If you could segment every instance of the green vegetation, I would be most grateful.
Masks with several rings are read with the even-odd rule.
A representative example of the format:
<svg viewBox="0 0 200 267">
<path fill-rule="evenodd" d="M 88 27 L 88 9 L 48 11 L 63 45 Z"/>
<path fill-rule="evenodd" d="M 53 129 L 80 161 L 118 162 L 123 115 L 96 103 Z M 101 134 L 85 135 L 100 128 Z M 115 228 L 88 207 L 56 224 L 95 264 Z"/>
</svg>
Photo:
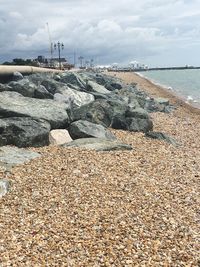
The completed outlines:
<svg viewBox="0 0 200 267">
<path fill-rule="evenodd" d="M 38 63 L 37 62 L 30 59 L 26 59 L 26 60 L 20 58 L 16 58 L 11 62 L 7 62 L 7 61 L 2 64 L 5 65 L 23 65 L 34 66 L 38 66 Z"/>
</svg>

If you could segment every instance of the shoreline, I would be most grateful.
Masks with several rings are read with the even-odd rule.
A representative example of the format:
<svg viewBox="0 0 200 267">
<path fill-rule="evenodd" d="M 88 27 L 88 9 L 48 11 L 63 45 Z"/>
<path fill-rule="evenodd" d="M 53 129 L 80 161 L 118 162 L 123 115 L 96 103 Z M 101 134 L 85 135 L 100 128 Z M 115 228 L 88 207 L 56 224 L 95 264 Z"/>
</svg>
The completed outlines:
<svg viewBox="0 0 200 267">
<path fill-rule="evenodd" d="M 155 83 L 149 79 L 134 72 L 130 73 L 122 72 L 115 73 L 117 72 L 110 72 L 110 75 L 119 78 L 123 80 L 128 80 L 128 83 L 135 82 L 137 83 L 140 89 L 148 93 L 150 96 L 155 97 L 159 97 L 168 98 L 171 104 L 175 105 L 178 108 L 180 108 L 187 113 L 193 114 L 196 115 L 200 115 L 200 106 L 199 108 L 189 103 L 185 102 L 185 99 L 179 95 L 174 91 L 170 91 L 166 88 L 165 87 Z"/>
</svg>

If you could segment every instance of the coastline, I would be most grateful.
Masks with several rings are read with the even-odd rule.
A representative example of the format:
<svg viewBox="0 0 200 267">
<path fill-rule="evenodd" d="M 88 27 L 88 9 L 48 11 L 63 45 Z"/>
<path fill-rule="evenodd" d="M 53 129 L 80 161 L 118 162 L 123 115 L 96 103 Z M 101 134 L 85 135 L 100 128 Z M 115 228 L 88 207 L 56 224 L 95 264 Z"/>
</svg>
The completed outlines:
<svg viewBox="0 0 200 267">
<path fill-rule="evenodd" d="M 172 113 L 154 112 L 149 114 L 153 122 L 154 130 L 170 135 L 181 144 L 177 147 L 166 142 L 145 137 L 144 133 L 110 129 L 117 138 L 124 143 L 131 145 L 133 149 L 129 151 L 106 151 L 102 152 L 58 146 L 49 146 L 29 149 L 40 153 L 41 157 L 13 168 L 9 174 L 0 168 L 0 174 L 11 181 L 11 191 L 0 200 L 0 207 L 1 211 L 0 224 L 2 228 L 0 265 L 5 266 L 67 266 L 75 267 L 82 266 L 128 266 L 164 266 L 168 267 L 181 266 L 199 266 L 199 208 L 200 150 L 200 126 L 199 113 L 192 107 L 182 102 L 176 97 L 169 94 L 163 89 L 134 74 L 127 75 L 119 74 L 125 83 L 137 82 L 140 88 L 153 96 L 169 98 L 177 107 Z"/>
<path fill-rule="evenodd" d="M 160 85 L 155 83 L 149 79 L 137 73 L 133 72 L 110 72 L 109 75 L 117 77 L 129 83 L 134 82 L 138 84 L 139 88 L 140 88 L 149 94 L 150 96 L 155 97 L 159 97 L 168 98 L 171 104 L 175 105 L 177 107 L 182 111 L 196 115 L 200 115 L 200 106 L 199 108 L 189 103 L 186 103 L 186 99 L 185 99 L 179 95 L 174 91 L 169 90 L 163 86 Z"/>
</svg>

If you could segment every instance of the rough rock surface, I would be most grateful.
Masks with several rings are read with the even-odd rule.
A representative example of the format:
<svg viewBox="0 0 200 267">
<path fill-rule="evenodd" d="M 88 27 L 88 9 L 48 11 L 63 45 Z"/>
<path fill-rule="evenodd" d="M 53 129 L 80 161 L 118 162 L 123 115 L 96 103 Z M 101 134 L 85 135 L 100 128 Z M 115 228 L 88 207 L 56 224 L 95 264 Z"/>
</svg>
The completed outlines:
<svg viewBox="0 0 200 267">
<path fill-rule="evenodd" d="M 78 139 L 71 142 L 63 145 L 65 147 L 77 147 L 81 148 L 90 149 L 98 151 L 104 151 L 123 150 L 132 150 L 132 146 L 128 145 L 116 140 L 108 140 L 100 138 L 80 138 L 82 139 Z"/>
<path fill-rule="evenodd" d="M 55 145 L 59 145 L 73 141 L 72 140 L 72 139 L 67 130 L 65 129 L 57 129 L 50 131 L 49 136 L 49 140 L 50 144 Z"/>
<path fill-rule="evenodd" d="M 38 153 L 27 150 L 21 148 L 6 146 L 2 146 L 4 147 L 0 147 L 0 166 L 2 166 L 9 170 L 10 169 L 14 166 L 31 160 L 35 158 L 40 157 L 40 154 Z"/>
<path fill-rule="evenodd" d="M 80 121 L 73 122 L 70 126 L 68 130 L 69 130 L 70 135 L 73 139 L 86 138 L 92 137 L 106 139 L 110 139 L 112 140 L 117 138 L 111 133 L 111 132 L 101 125 L 96 124 L 83 120 L 78 120 Z"/>
<path fill-rule="evenodd" d="M 79 107 L 90 103 L 94 101 L 95 99 L 93 95 L 85 92 L 78 91 L 74 89 L 68 88 L 70 87 L 64 86 L 66 87 L 62 87 L 56 90 L 56 93 L 63 95 L 63 99 L 67 99 L 65 98 L 72 99 L 67 101 L 69 102 L 70 100 L 72 108 L 73 107 Z M 61 100 L 61 95 L 60 98 Z M 55 100 L 55 97 L 54 98 Z"/>
<path fill-rule="evenodd" d="M 50 99 L 37 99 L 26 97 L 24 97 L 19 94 L 15 92 L 2 92 L 0 95 L 0 116 L 5 118 L 10 117 L 30 117 L 36 119 L 43 119 L 50 123 L 52 128 L 58 128 L 67 126 L 69 121 L 68 115 L 66 110 L 67 106 L 63 103 L 59 103 Z"/>
<path fill-rule="evenodd" d="M 155 132 L 151 131 L 149 132 L 148 132 L 144 135 L 147 137 L 154 139 L 162 140 L 175 146 L 179 146 L 180 145 L 175 139 L 164 133 L 160 132 Z"/>
<path fill-rule="evenodd" d="M 18 147 L 35 147 L 44 146 L 49 144 L 49 140 L 48 139 L 50 128 L 50 124 L 47 122 L 43 120 L 38 120 L 28 117 L 10 117 L 12 118 L 8 118 L 0 119 L 0 146 L 9 145 L 14 145 Z"/>
<path fill-rule="evenodd" d="M 97 83 L 93 81 L 88 81 L 87 83 L 86 90 L 90 92 L 94 92 L 104 94 L 108 94 L 111 92 L 104 87 L 105 86 L 100 85 Z"/>
</svg>

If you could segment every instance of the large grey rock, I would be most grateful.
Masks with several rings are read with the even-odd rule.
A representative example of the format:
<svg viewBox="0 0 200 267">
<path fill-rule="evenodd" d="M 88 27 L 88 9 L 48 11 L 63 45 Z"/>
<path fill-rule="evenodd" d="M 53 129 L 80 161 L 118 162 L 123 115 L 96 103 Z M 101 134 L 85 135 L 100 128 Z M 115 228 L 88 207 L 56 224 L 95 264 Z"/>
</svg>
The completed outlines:
<svg viewBox="0 0 200 267">
<path fill-rule="evenodd" d="M 18 81 L 23 79 L 24 78 L 22 74 L 20 72 L 16 71 L 13 73 L 12 80 L 14 81 Z"/>
<path fill-rule="evenodd" d="M 94 123 L 103 125 L 105 127 L 109 127 L 111 123 L 113 110 L 112 108 L 106 100 L 102 100 L 100 99 L 89 104 L 85 105 L 73 110 L 71 117 L 72 122 L 73 121 L 82 120 L 86 120 Z"/>
<path fill-rule="evenodd" d="M 115 114 L 125 114 L 126 108 L 126 107 L 123 102 L 117 101 L 110 101 L 102 99 L 99 99 L 87 105 L 81 106 L 80 108 L 74 109 L 71 116 L 71 120 L 73 121 L 82 120 L 86 120 L 94 123 L 103 125 L 105 127 L 109 127 L 111 124 L 112 119 Z"/>
<path fill-rule="evenodd" d="M 116 140 L 116 141 L 102 139 L 100 138 L 81 138 L 83 139 L 78 139 L 71 142 L 67 144 L 62 145 L 62 146 L 67 147 L 77 147 L 99 151 L 104 151 L 121 150 L 131 150 L 132 148 L 131 146 L 120 142 Z"/>
<path fill-rule="evenodd" d="M 97 83 L 93 81 L 89 81 L 88 80 L 87 85 L 86 87 L 87 91 L 99 93 L 104 94 L 108 94 L 111 92 L 104 87 L 105 86 L 100 85 Z"/>
<path fill-rule="evenodd" d="M 130 118 L 126 118 L 126 122 L 128 126 L 128 130 L 130 131 L 137 132 L 145 132 L 145 133 L 152 130 L 153 128 L 153 122 L 148 118 L 128 117 Z"/>
<path fill-rule="evenodd" d="M 34 92 L 34 96 L 33 96 L 34 98 L 45 99 L 53 99 L 53 94 L 52 94 L 49 92 L 48 91 L 43 85 L 39 85 L 35 90 Z"/>
<path fill-rule="evenodd" d="M 39 87 L 35 85 L 35 84 L 31 82 L 27 79 L 21 79 L 23 80 L 16 81 L 12 81 L 8 83 L 9 88 L 10 86 L 10 91 L 14 91 L 17 92 L 26 97 L 34 97 L 35 90 L 39 89 L 37 88 Z"/>
<path fill-rule="evenodd" d="M 70 98 L 71 100 L 71 106 L 75 107 L 79 107 L 90 103 L 94 101 L 95 99 L 93 95 L 88 93 L 75 90 L 70 88 L 66 86 L 64 87 L 62 87 L 56 90 L 56 93 L 61 93 L 59 94 L 63 95 L 63 99 Z M 56 99 L 55 96 L 54 99 Z"/>
<path fill-rule="evenodd" d="M 0 117 L 30 117 L 34 119 L 43 119 L 50 123 L 52 128 L 59 128 L 63 127 L 64 128 L 68 126 L 69 118 L 66 109 L 67 109 L 67 105 L 63 103 L 59 103 L 50 99 L 39 99 L 24 97 L 19 94 L 15 92 L 2 92 L 0 95 Z"/>
<path fill-rule="evenodd" d="M 42 156 L 38 153 L 34 152 L 20 148 L 5 146 L 1 147 L 0 148 L 0 166 L 2 166 L 9 170 L 14 166 L 20 164 L 22 164 L 36 158 Z"/>
<path fill-rule="evenodd" d="M 147 132 L 153 129 L 153 123 L 150 118 L 148 114 L 144 109 L 140 108 L 133 109 L 129 107 L 128 108 L 125 113 L 126 114 L 121 113 L 115 114 L 112 119 L 111 126 L 112 128 L 116 129 L 120 129 L 132 131 L 137 132 Z"/>
<path fill-rule="evenodd" d="M 70 135 L 73 139 L 86 138 L 93 137 L 105 139 L 109 139 L 113 140 L 117 138 L 111 133 L 111 132 L 101 125 L 96 124 L 83 120 L 78 120 L 80 121 L 73 122 L 70 126 L 68 130 L 69 130 Z"/>
<path fill-rule="evenodd" d="M 79 74 L 74 72 L 64 72 L 66 73 L 61 73 L 60 76 L 60 82 L 67 84 L 70 88 L 72 84 L 72 87 L 77 89 L 84 90 L 85 90 L 86 86 L 86 83 L 85 82 Z"/>
<path fill-rule="evenodd" d="M 10 186 L 10 181 L 7 179 L 0 179 L 0 198 L 4 196 L 9 192 Z"/>
<path fill-rule="evenodd" d="M 156 139 L 164 141 L 175 146 L 179 146 L 180 145 L 175 139 L 164 133 L 160 132 L 155 132 L 151 131 L 147 133 L 146 132 L 145 136 L 153 139 Z"/>
<path fill-rule="evenodd" d="M 48 122 L 40 120 L 36 120 L 29 117 L 10 117 L 12 118 L 8 118 L 0 119 L 0 146 L 9 145 L 14 145 L 18 147 L 31 147 L 31 146 L 35 147 L 44 146 L 49 144 L 49 138 L 48 138 L 50 130 L 50 125 Z"/>
</svg>

